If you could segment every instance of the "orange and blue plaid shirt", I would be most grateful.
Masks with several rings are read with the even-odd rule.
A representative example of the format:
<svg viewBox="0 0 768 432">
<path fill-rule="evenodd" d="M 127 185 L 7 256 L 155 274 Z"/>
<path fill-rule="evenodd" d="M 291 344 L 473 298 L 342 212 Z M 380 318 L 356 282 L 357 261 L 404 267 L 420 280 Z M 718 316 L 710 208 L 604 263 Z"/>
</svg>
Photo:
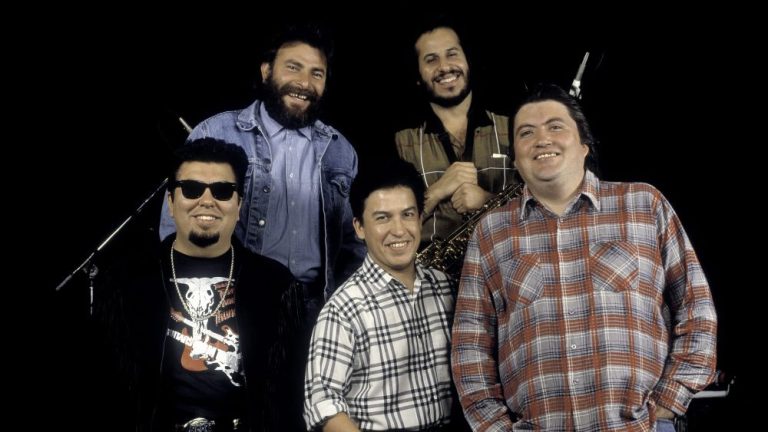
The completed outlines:
<svg viewBox="0 0 768 432">
<path fill-rule="evenodd" d="M 452 364 L 454 378 L 466 418 L 475 431 L 543 430 L 572 431 L 648 431 L 653 429 L 655 404 L 683 414 L 694 392 L 706 386 L 713 379 L 716 353 L 716 314 L 705 276 L 677 215 L 659 191 L 647 184 L 602 182 L 588 171 L 579 193 L 559 218 L 539 203 L 528 191 L 482 220 L 469 243 L 460 284 L 453 330 Z"/>
</svg>

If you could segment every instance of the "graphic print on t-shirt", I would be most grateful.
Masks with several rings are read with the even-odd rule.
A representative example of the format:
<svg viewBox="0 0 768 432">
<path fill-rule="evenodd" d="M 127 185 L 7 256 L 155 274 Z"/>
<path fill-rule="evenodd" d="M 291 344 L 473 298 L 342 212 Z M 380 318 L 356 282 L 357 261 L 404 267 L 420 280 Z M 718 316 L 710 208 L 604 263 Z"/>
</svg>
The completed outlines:
<svg viewBox="0 0 768 432">
<path fill-rule="evenodd" d="M 230 321 L 234 316 L 234 289 L 227 290 L 227 278 L 219 277 L 204 277 L 202 278 L 177 278 L 175 281 L 178 285 L 185 304 L 194 317 L 205 316 L 216 310 L 214 316 L 201 320 L 194 320 L 187 317 L 179 309 L 171 308 L 171 317 L 176 324 L 168 329 L 168 335 L 183 346 L 180 358 L 181 367 L 185 370 L 193 372 L 212 371 L 219 371 L 225 375 L 234 386 L 240 386 L 242 380 L 240 371 L 241 358 L 238 334 L 233 329 Z M 220 307 L 216 308 L 226 290 L 226 295 Z"/>
</svg>

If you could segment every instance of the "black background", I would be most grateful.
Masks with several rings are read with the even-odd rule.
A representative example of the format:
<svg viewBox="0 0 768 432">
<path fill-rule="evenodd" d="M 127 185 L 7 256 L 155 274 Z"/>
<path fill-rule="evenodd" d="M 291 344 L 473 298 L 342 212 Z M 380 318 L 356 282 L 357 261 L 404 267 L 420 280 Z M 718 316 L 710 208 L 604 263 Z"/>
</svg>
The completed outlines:
<svg viewBox="0 0 768 432">
<path fill-rule="evenodd" d="M 183 142 L 185 134 L 176 117 L 181 116 L 192 125 L 218 112 L 245 107 L 254 99 L 261 49 L 281 22 L 312 18 L 330 27 L 336 39 L 336 60 L 330 78 L 324 119 L 345 134 L 357 149 L 362 168 L 392 154 L 392 131 L 419 106 L 408 22 L 439 6 L 371 5 L 334 10 L 323 4 L 223 6 L 165 12 L 143 9 L 96 11 L 100 18 L 42 22 L 51 38 L 40 49 L 29 52 L 32 104 L 25 110 L 40 139 L 48 144 L 41 151 L 43 177 L 50 182 L 43 203 L 53 228 L 37 231 L 46 246 L 34 252 L 45 264 L 41 284 L 47 301 L 43 312 L 57 327 L 44 376 L 54 388 L 49 401 L 72 417 L 95 416 L 101 399 L 73 402 L 65 397 L 69 389 L 91 379 L 108 380 L 78 347 L 88 346 L 88 282 L 80 273 L 58 294 L 52 289 L 134 210 L 166 176 L 163 167 L 172 149 Z M 744 95 L 750 91 L 748 35 L 722 30 L 732 18 L 721 11 L 699 11 L 697 16 L 673 16 L 667 11 L 630 10 L 593 13 L 542 8 L 520 8 L 514 13 L 502 13 L 484 1 L 453 8 L 471 31 L 467 38 L 474 48 L 472 78 L 498 112 L 509 110 L 525 85 L 546 79 L 568 87 L 586 50 L 592 53 L 582 83 L 584 108 L 599 142 L 598 151 L 604 180 L 651 182 L 665 194 L 679 214 L 710 282 L 719 316 L 718 367 L 746 383 L 746 350 L 736 343 L 737 333 L 746 329 L 746 302 L 736 294 L 757 291 L 764 286 L 746 271 L 746 243 L 757 238 L 750 232 L 748 210 L 736 195 L 757 185 L 745 178 L 751 153 L 739 144 L 750 143 Z M 117 258 L 113 250 L 141 247 L 157 220 L 157 199 L 97 261 L 104 268 Z M 714 429 L 747 398 L 739 386 L 727 401 L 693 402 L 700 419 L 697 431 Z"/>
</svg>

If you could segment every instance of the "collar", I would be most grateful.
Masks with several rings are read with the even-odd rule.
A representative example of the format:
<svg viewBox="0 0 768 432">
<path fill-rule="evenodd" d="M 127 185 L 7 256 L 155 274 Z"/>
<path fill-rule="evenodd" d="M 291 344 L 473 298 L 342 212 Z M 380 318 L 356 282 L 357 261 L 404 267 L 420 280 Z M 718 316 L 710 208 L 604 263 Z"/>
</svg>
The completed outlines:
<svg viewBox="0 0 768 432">
<path fill-rule="evenodd" d="M 474 128 L 492 125 L 490 114 L 480 107 L 481 105 L 474 91 L 472 91 L 473 99 L 468 112 L 468 124 L 472 124 Z M 439 134 L 445 132 L 445 128 L 440 120 L 431 108 L 431 107 L 428 103 L 426 106 L 424 129 L 425 133 L 435 133 Z"/>
<path fill-rule="evenodd" d="M 579 192 L 574 198 L 567 208 L 570 209 L 576 201 L 584 197 L 594 210 L 598 212 L 601 210 L 599 195 L 600 184 L 599 180 L 590 170 L 586 170 L 584 178 Z M 527 218 L 531 210 L 538 202 L 526 185 L 523 189 L 521 200 L 521 206 L 520 219 L 521 221 Z"/>
<path fill-rule="evenodd" d="M 386 271 L 373 260 L 369 253 L 367 254 L 359 271 L 360 278 L 368 283 L 373 287 L 376 292 L 387 288 L 394 279 L 393 276 Z M 421 281 L 422 287 L 424 283 L 423 281 L 427 281 L 432 284 L 436 284 L 436 280 L 432 274 L 419 264 L 415 264 L 416 268 L 416 281 Z"/>
<path fill-rule="evenodd" d="M 261 103 L 259 109 L 259 114 L 263 124 L 265 132 L 269 138 L 273 138 L 286 128 L 279 123 L 270 116 L 265 107 L 265 104 Z M 309 140 L 311 140 L 312 128 L 310 125 L 296 130 L 302 135 Z"/>
<path fill-rule="evenodd" d="M 262 101 L 257 99 L 250 105 L 237 113 L 236 125 L 241 131 L 246 132 L 257 129 L 260 134 L 265 134 L 261 112 Z M 334 139 L 338 137 L 337 131 L 333 128 L 327 125 L 318 119 L 312 125 L 307 127 L 310 132 L 316 134 L 321 140 L 325 137 L 330 137 Z M 282 127 L 276 121 L 275 123 Z"/>
</svg>

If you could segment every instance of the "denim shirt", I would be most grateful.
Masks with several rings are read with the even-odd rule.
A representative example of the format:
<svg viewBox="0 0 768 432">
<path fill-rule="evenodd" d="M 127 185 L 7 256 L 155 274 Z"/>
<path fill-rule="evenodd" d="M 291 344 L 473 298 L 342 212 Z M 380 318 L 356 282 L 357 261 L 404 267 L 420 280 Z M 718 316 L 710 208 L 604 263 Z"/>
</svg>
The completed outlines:
<svg viewBox="0 0 768 432">
<path fill-rule="evenodd" d="M 322 237 L 324 248 L 324 293 L 326 298 L 360 266 L 366 253 L 364 244 L 355 237 L 349 195 L 351 183 L 357 173 L 357 156 L 355 150 L 342 134 L 318 120 L 312 127 L 312 144 L 321 167 L 321 180 L 320 197 L 322 213 L 321 217 Z M 195 127 L 186 141 L 207 137 L 214 137 L 242 147 L 248 156 L 249 166 L 246 174 L 244 195 L 239 218 L 234 234 L 249 249 L 260 254 L 262 250 L 269 202 L 269 194 L 273 188 L 270 172 L 272 168 L 272 156 L 259 113 L 261 101 L 257 100 L 244 110 L 228 111 L 212 116 Z M 169 214 L 166 201 L 163 206 L 160 224 L 160 237 L 164 238 L 176 230 L 173 221 Z"/>
</svg>

